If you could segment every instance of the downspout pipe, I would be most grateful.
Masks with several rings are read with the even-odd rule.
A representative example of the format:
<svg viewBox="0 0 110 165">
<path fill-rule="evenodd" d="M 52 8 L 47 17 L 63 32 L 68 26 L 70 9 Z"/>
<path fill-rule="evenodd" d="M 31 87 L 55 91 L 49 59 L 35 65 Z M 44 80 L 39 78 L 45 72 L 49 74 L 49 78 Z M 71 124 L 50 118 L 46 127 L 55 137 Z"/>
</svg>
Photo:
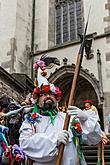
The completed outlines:
<svg viewBox="0 0 110 165">
<path fill-rule="evenodd" d="M 36 6 L 35 0 L 33 0 L 32 9 L 32 24 L 31 37 L 31 77 L 32 81 L 34 77 L 33 76 L 33 68 L 34 58 L 33 53 L 34 55 L 34 47 L 35 33 L 35 4 Z"/>
<path fill-rule="evenodd" d="M 101 125 L 103 132 L 104 130 L 104 121 L 103 108 L 104 97 L 103 86 L 102 72 L 102 67 L 101 54 L 98 48 L 97 53 L 97 58 L 98 72 L 99 83 L 100 93 L 100 102 L 101 100 L 99 107 L 102 112 L 103 119 L 102 117 L 101 119 Z"/>
<path fill-rule="evenodd" d="M 103 104 L 104 98 L 103 87 L 102 74 L 102 65 L 101 58 L 101 54 L 98 48 L 97 53 L 97 57 L 98 71 L 99 84 L 100 88 L 100 95 L 101 101 Z"/>
</svg>

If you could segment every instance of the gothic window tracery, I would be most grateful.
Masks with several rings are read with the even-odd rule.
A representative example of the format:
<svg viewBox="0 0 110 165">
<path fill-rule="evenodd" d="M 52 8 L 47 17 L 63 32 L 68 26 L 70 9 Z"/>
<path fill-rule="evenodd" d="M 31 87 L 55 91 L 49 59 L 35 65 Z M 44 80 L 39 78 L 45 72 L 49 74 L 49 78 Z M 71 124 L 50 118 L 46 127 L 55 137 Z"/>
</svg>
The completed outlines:
<svg viewBox="0 0 110 165">
<path fill-rule="evenodd" d="M 78 34 L 82 34 L 83 32 L 84 23 L 83 14 L 83 5 L 82 0 L 55 0 L 55 6 L 56 10 L 55 17 L 55 31 L 56 45 L 62 43 L 67 42 L 65 41 L 77 40 L 78 38 Z"/>
</svg>

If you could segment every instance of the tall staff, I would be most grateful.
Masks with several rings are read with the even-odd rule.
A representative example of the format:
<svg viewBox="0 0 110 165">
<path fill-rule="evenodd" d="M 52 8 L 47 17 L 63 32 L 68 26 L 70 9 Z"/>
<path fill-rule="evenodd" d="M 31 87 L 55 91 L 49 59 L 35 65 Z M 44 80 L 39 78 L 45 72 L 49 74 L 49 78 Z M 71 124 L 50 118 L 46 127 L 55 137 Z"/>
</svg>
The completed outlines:
<svg viewBox="0 0 110 165">
<path fill-rule="evenodd" d="M 77 56 L 77 62 L 76 60 L 75 70 L 73 78 L 71 90 L 69 99 L 68 106 L 73 104 L 72 103 L 72 102 L 74 98 L 76 83 L 79 73 L 80 70 L 83 57 L 84 48 L 85 44 L 86 33 L 87 31 L 88 23 L 90 12 L 91 7 L 90 7 L 88 16 L 86 26 L 85 28 L 82 42 Z M 61 165 L 62 155 L 63 157 L 64 146 L 66 145 L 62 144 L 59 146 L 57 161 L 56 160 L 56 165 Z M 67 130 L 68 130 L 68 128 L 70 120 L 70 115 L 69 117 L 68 113 L 66 113 L 66 116 L 64 124 L 64 128 L 62 129 Z"/>
</svg>

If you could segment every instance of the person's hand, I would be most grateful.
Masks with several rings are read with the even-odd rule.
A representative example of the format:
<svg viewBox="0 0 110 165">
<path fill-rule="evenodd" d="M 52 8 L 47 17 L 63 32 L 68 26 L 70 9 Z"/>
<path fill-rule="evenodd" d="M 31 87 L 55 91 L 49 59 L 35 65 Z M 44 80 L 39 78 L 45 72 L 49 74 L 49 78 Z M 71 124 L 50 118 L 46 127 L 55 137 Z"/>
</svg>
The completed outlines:
<svg viewBox="0 0 110 165">
<path fill-rule="evenodd" d="M 69 136 L 69 132 L 66 130 L 61 130 L 63 131 L 58 134 L 57 145 L 58 146 L 62 143 L 66 145 L 68 142 Z"/>
<path fill-rule="evenodd" d="M 0 119 L 6 115 L 4 112 L 0 112 Z"/>
<path fill-rule="evenodd" d="M 68 109 L 67 113 L 68 111 L 68 115 L 74 115 L 74 118 L 78 118 L 83 121 L 85 121 L 89 118 L 88 117 L 87 113 L 78 108 L 79 107 L 73 106 L 69 106 Z"/>
<path fill-rule="evenodd" d="M 108 140 L 107 136 L 106 136 L 105 132 L 102 132 L 102 142 L 105 146 L 107 144 Z"/>
</svg>

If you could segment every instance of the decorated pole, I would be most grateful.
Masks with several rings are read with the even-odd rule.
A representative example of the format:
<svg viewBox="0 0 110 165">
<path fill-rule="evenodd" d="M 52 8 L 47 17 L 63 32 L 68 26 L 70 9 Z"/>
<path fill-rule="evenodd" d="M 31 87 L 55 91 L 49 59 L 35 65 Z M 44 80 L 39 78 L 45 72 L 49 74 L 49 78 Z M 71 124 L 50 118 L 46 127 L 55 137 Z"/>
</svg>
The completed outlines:
<svg viewBox="0 0 110 165">
<path fill-rule="evenodd" d="M 85 43 L 86 34 L 87 30 L 89 17 L 90 13 L 90 9 L 89 8 L 89 12 L 86 25 L 84 32 L 82 41 L 77 57 L 76 65 L 75 66 L 75 70 L 72 83 L 70 94 L 69 98 L 68 107 L 70 104 L 71 106 L 74 99 L 75 90 L 76 84 L 80 70 L 83 57 L 83 55 Z M 61 162 L 62 158 L 65 145 L 63 144 L 62 143 L 59 147 L 57 161 L 56 160 L 56 165 L 61 165 Z M 70 117 L 67 112 L 66 115 L 64 124 L 64 128 L 62 129 L 67 130 L 68 130 L 68 128 L 70 120 Z"/>
</svg>

